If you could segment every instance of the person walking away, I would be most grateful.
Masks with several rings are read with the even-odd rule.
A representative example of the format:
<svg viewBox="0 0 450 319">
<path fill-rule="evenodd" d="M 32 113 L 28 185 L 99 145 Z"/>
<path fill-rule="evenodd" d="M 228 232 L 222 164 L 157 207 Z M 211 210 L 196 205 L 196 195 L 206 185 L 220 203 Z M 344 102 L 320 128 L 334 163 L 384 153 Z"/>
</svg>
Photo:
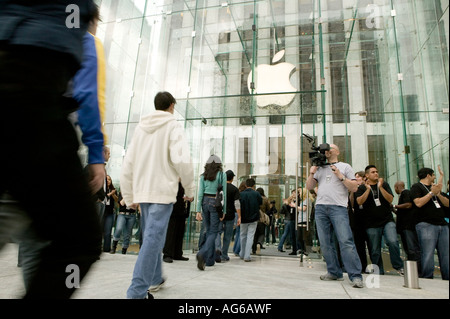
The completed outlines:
<svg viewBox="0 0 450 319">
<path fill-rule="evenodd" d="M 354 242 L 349 222 L 347 206 L 348 204 L 348 191 L 355 191 L 357 186 L 353 169 L 349 164 L 338 161 L 339 149 L 336 145 L 331 144 L 329 148 L 325 153 L 328 165 L 320 166 L 312 166 L 306 184 L 307 189 L 311 191 L 318 185 L 317 196 L 315 207 L 315 216 L 317 229 L 320 242 L 320 246 L 327 265 L 327 274 L 320 276 L 320 280 L 343 280 L 343 271 L 339 264 L 337 254 L 332 239 L 332 229 L 333 229 L 339 243 L 340 250 L 343 263 L 353 288 L 363 288 L 361 269 L 361 263 L 358 256 Z"/>
<path fill-rule="evenodd" d="M 239 216 L 236 212 L 235 217 L 235 238 L 233 246 L 233 252 L 235 256 L 239 256 L 241 250 L 240 235 L 240 228 L 241 218 L 242 212 Z M 246 186 L 245 181 L 242 181 L 239 186 L 239 188 L 238 186 L 239 194 L 246 189 Z"/>
<path fill-rule="evenodd" d="M 147 290 L 152 286 L 157 286 L 164 282 L 162 275 L 162 252 L 166 236 L 167 228 L 177 193 L 180 178 L 188 200 L 192 202 L 195 187 L 193 169 L 189 147 L 183 129 L 174 116 L 174 112 L 176 100 L 169 92 L 158 92 L 154 99 L 155 111 L 146 116 L 142 117 L 135 131 L 125 156 L 120 177 L 120 188 L 125 203 L 130 207 L 139 204 L 141 216 L 142 243 L 134 269 L 131 284 L 127 291 L 127 298 L 134 299 L 153 298 Z"/>
<path fill-rule="evenodd" d="M 250 254 L 252 247 L 258 221 L 260 217 L 259 209 L 263 202 L 261 195 L 255 191 L 255 180 L 250 178 L 246 180 L 246 189 L 240 193 L 241 199 L 241 208 L 240 241 L 241 247 L 240 254 L 240 258 L 247 262 L 251 262 Z"/>
<path fill-rule="evenodd" d="M 215 264 L 216 256 L 220 259 L 219 251 L 216 254 L 216 240 L 219 233 L 219 224 L 223 217 L 223 212 L 220 217 L 215 206 L 216 195 L 220 184 L 222 186 L 223 194 L 223 211 L 226 211 L 227 198 L 226 193 L 227 188 L 226 181 L 227 179 L 225 174 L 222 169 L 222 163 L 219 157 L 215 155 L 211 155 L 206 162 L 205 169 L 199 180 L 198 201 L 197 207 L 201 207 L 202 211 L 202 222 L 206 231 L 206 238 L 204 243 L 196 256 L 197 260 L 197 266 L 200 270 L 204 270 L 206 266 L 212 266 Z"/>
<path fill-rule="evenodd" d="M 227 182 L 227 211 L 225 216 L 221 223 L 222 223 L 223 237 L 221 261 L 228 261 L 229 259 L 228 252 L 233 232 L 233 228 L 235 224 L 235 217 L 236 213 L 237 215 L 236 225 L 239 226 L 240 222 L 240 194 L 238 188 L 232 184 L 235 175 L 232 170 L 226 170 Z"/>
</svg>

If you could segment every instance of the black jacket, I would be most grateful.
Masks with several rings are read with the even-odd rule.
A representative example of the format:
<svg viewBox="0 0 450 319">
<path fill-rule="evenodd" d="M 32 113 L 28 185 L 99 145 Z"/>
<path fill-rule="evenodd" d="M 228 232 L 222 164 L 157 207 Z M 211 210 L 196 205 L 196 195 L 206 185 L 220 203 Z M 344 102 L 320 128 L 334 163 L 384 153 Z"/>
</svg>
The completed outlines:
<svg viewBox="0 0 450 319">
<path fill-rule="evenodd" d="M 88 28 L 89 17 L 94 8 L 94 2 L 91 0 L 19 0 L 0 0 L 0 48 L 4 47 L 19 46 L 27 46 L 43 48 L 66 54 L 71 62 L 74 70 L 78 69 L 81 64 L 83 51 L 82 40 Z"/>
<path fill-rule="evenodd" d="M 250 223 L 259 220 L 260 216 L 259 209 L 263 202 L 261 194 L 250 188 L 248 188 L 240 193 L 241 213 L 241 223 Z"/>
</svg>

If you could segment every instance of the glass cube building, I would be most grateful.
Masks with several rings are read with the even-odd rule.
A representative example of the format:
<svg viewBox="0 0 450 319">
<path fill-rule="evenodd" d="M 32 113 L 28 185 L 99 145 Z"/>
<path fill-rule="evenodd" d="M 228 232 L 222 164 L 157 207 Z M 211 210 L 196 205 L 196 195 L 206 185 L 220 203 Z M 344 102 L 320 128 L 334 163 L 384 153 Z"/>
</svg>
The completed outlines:
<svg viewBox="0 0 450 319">
<path fill-rule="evenodd" d="M 311 144 L 332 143 L 338 145 L 341 152 L 339 160 L 351 164 L 355 172 L 363 170 L 369 164 L 376 165 L 382 177 L 393 187 L 396 181 L 403 180 L 408 188 L 418 180 L 417 172 L 420 168 L 441 166 L 445 174 L 444 189 L 446 193 L 449 165 L 449 0 L 120 0 L 98 0 L 102 20 L 96 33 L 104 45 L 107 64 L 107 111 L 104 125 L 112 153 L 106 169 L 118 187 L 122 160 L 140 118 L 154 111 L 153 98 L 158 91 L 169 91 L 177 100 L 175 115 L 185 128 L 189 140 L 197 181 L 209 156 L 215 154 L 222 158 L 224 169 L 234 170 L 236 187 L 249 176 L 256 178 L 257 187 L 262 187 L 270 200 L 275 200 L 277 208 L 296 186 L 303 186 L 310 164 Z M 188 224 L 186 247 L 194 246 L 199 229 L 191 215 Z M 192 212 L 201 210 L 193 201 Z"/>
</svg>

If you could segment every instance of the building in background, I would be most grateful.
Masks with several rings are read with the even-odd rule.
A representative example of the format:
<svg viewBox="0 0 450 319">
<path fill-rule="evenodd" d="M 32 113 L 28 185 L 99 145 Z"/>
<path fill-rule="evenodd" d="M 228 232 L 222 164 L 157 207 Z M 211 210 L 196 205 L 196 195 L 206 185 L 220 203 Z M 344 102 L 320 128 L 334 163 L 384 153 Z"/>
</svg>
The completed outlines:
<svg viewBox="0 0 450 319">
<path fill-rule="evenodd" d="M 123 157 L 137 124 L 142 116 L 154 111 L 153 98 L 158 91 L 167 90 L 177 99 L 176 116 L 184 125 L 188 133 L 197 176 L 202 173 L 204 162 L 212 153 L 222 157 L 225 169 L 235 171 L 237 183 L 251 175 L 277 205 L 306 177 L 311 145 L 302 133 L 314 136 L 317 145 L 324 142 L 337 144 L 341 150 L 341 160 L 350 163 L 357 172 L 370 163 L 377 166 L 381 174 L 391 185 L 402 179 L 408 187 L 417 181 L 417 170 L 424 166 L 436 169 L 438 164 L 444 169 L 446 180 L 449 175 L 449 21 L 448 0 L 165 0 L 98 0 L 103 22 L 98 26 L 97 35 L 104 44 L 107 66 L 107 110 L 105 128 L 110 140 L 111 156 L 107 168 L 114 181 L 118 181 Z M 200 210 L 193 204 L 192 211 Z"/>
</svg>

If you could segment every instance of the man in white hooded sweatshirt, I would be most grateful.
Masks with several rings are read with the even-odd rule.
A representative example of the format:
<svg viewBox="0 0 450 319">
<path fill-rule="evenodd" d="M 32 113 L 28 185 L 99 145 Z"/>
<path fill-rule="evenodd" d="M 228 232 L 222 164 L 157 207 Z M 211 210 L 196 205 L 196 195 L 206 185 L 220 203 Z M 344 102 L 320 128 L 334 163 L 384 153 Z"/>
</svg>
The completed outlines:
<svg viewBox="0 0 450 319">
<path fill-rule="evenodd" d="M 148 290 L 158 288 L 165 282 L 162 276 L 162 251 L 165 241 L 168 224 L 177 193 L 179 178 L 185 190 L 185 197 L 192 202 L 195 187 L 193 169 L 188 142 L 184 136 L 184 130 L 173 115 L 176 101 L 169 92 L 159 92 L 155 97 L 154 102 L 156 111 L 142 118 L 134 133 L 123 162 L 120 179 L 121 192 L 126 205 L 140 205 L 141 217 L 142 243 L 134 269 L 132 281 L 127 293 L 127 298 L 137 299 L 152 298 Z"/>
</svg>

